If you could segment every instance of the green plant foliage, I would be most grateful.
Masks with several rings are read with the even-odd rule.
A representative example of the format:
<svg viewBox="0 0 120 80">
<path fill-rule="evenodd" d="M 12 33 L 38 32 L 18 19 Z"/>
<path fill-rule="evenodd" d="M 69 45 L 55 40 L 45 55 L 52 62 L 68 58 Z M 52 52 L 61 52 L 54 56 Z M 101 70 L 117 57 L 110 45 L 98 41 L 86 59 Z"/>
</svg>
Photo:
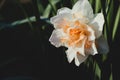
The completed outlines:
<svg viewBox="0 0 120 80">
<path fill-rule="evenodd" d="M 33 0 L 29 0 L 32 2 L 27 4 L 32 7 L 34 9 L 33 7 L 36 6 L 38 7 L 38 10 L 36 10 L 36 13 L 40 15 L 41 16 L 36 15 L 34 10 L 33 11 L 32 15 L 30 15 L 27 11 L 25 6 L 19 1 L 21 0 L 12 0 L 14 4 L 12 5 L 16 4 L 16 5 L 21 11 L 22 15 L 22 19 L 18 19 L 16 18 L 13 22 L 12 19 L 10 23 L 10 21 L 6 21 L 10 18 L 6 19 L 6 16 L 4 16 L 5 13 L 0 12 L 0 31 L 2 31 L 4 29 L 10 28 L 14 29 L 14 27 L 17 27 L 24 24 L 28 24 L 28 25 L 30 28 L 30 30 L 33 30 L 35 34 L 35 38 L 34 41 L 37 40 L 39 44 L 42 44 L 39 47 L 41 51 L 41 53 L 45 53 L 45 50 L 47 53 L 47 49 L 50 48 L 48 42 L 47 42 L 51 32 L 52 28 L 53 30 L 53 25 L 52 27 L 50 21 L 50 17 L 51 17 L 57 14 L 57 10 L 60 8 L 67 6 L 65 3 L 69 3 L 71 4 L 67 4 L 71 7 L 79 0 L 45 0 L 47 1 L 45 4 L 44 0 L 36 0 L 37 5 L 33 3 Z M 93 11 L 96 15 L 96 13 L 103 12 L 105 20 L 104 29 L 103 34 L 106 39 L 107 39 L 108 43 L 110 46 L 110 52 L 111 50 L 113 45 L 112 41 L 115 40 L 116 34 L 118 30 L 120 22 L 120 6 L 115 7 L 117 6 L 114 4 L 118 1 L 116 0 L 89 0 L 93 8 Z M 108 69 L 108 66 L 111 70 L 110 72 L 111 72 L 109 76 L 109 80 L 113 80 L 113 75 L 112 70 L 111 68 L 112 62 L 109 61 L 111 57 L 108 57 L 113 53 L 109 52 L 108 54 L 103 55 L 99 57 L 98 58 L 97 56 L 98 60 L 95 60 L 96 58 L 96 55 L 94 60 L 93 58 L 94 57 L 91 57 L 83 64 L 86 65 L 88 69 L 91 69 L 91 65 L 93 68 L 93 72 L 90 73 L 96 74 L 94 76 L 94 80 L 101 80 L 103 76 L 102 75 L 102 71 L 103 73 L 105 69 L 102 68 L 104 68 L 103 65 L 106 68 L 106 63 L 110 63 L 109 64 L 107 67 Z M 33 42 L 33 44 L 36 43 L 37 45 L 37 42 Z M 1 12 L 2 10 L 2 8 L 0 8 Z M 117 9 L 116 11 L 115 13 L 115 9 Z M 64 55 L 64 50 L 63 53 Z M 99 53 L 98 56 L 100 55 Z M 5 62 L 8 63 L 10 62 Z M 37 20 L 36 18 L 37 16 Z M 32 32 L 31 34 L 33 34 Z M 36 37 L 37 35 L 37 39 Z M 39 37 L 41 38 L 38 38 Z"/>
<path fill-rule="evenodd" d="M 119 19 L 120 21 L 120 6 L 119 6 L 115 20 L 113 29 L 112 38 L 114 40 L 117 29 L 120 23 Z"/>
</svg>

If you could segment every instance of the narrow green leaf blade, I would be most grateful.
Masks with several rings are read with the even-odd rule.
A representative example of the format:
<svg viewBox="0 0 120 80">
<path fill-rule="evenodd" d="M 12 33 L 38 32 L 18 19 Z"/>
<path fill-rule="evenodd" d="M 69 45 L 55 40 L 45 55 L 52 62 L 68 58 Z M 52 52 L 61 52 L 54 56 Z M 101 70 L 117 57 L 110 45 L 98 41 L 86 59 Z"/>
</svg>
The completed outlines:
<svg viewBox="0 0 120 80">
<path fill-rule="evenodd" d="M 95 65 L 96 64 L 95 72 L 96 76 L 100 79 L 98 80 L 101 80 L 101 70 L 98 64 L 97 63 L 96 61 Z"/>
<path fill-rule="evenodd" d="M 100 0 L 96 0 L 95 9 L 95 13 L 98 13 L 100 11 L 101 7 L 101 1 Z"/>
<path fill-rule="evenodd" d="M 114 24 L 114 26 L 112 36 L 113 41 L 114 40 L 117 29 L 120 21 L 119 22 L 120 18 L 120 6 L 119 6 L 116 17 Z"/>
</svg>

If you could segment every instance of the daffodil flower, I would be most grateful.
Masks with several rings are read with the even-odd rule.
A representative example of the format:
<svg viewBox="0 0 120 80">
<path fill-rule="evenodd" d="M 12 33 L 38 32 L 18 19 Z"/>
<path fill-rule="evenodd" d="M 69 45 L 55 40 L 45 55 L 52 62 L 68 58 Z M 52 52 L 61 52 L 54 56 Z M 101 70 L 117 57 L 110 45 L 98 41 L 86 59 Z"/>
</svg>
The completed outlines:
<svg viewBox="0 0 120 80">
<path fill-rule="evenodd" d="M 53 46 L 54 45 L 56 47 L 64 46 L 68 48 L 66 51 L 67 58 L 69 63 L 71 63 L 73 60 L 74 59 L 76 66 L 78 66 L 83 62 L 86 60 L 89 55 L 93 55 L 98 54 L 98 52 L 102 51 L 102 53 L 104 53 L 108 52 L 108 46 L 106 41 L 102 35 L 102 33 L 104 22 L 104 17 L 102 13 L 94 14 L 91 6 L 88 0 L 78 0 L 75 5 L 74 5 L 72 9 L 70 9 L 66 7 L 59 9 L 56 16 L 52 17 L 50 20 L 52 24 L 53 24 L 55 29 L 53 31 L 51 36 L 49 40 Z"/>
</svg>

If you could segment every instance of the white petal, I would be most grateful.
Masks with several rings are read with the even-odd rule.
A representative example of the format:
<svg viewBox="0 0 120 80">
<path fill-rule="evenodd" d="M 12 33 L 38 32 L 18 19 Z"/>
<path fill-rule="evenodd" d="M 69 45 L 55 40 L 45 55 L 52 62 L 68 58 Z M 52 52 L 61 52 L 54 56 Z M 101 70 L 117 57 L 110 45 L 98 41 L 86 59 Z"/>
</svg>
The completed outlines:
<svg viewBox="0 0 120 80">
<path fill-rule="evenodd" d="M 97 50 L 95 43 L 92 43 L 92 47 L 93 51 L 92 55 L 94 55 L 98 53 Z"/>
<path fill-rule="evenodd" d="M 105 53 L 105 54 L 109 52 L 109 48 L 108 44 L 103 35 L 101 37 L 96 40 L 96 41 L 98 48 L 98 52 L 101 53 Z"/>
<path fill-rule="evenodd" d="M 57 15 L 65 13 L 71 13 L 71 9 L 70 9 L 66 7 L 60 9 L 58 9 L 57 14 Z"/>
<path fill-rule="evenodd" d="M 86 56 L 84 52 L 86 52 L 84 50 L 85 40 L 87 39 L 84 39 L 84 40 L 81 47 L 68 47 L 68 50 L 66 51 L 68 60 L 70 62 L 74 59 L 75 55 L 79 54 L 78 53 L 83 56 Z"/>
<path fill-rule="evenodd" d="M 64 14 L 60 14 L 51 18 L 50 21 L 53 25 L 54 23 L 54 27 L 57 28 L 61 28 L 61 27 L 66 25 L 69 24 L 69 23 L 72 19 L 72 15 L 69 13 L 62 13 Z"/>
<path fill-rule="evenodd" d="M 73 6 L 72 13 L 79 15 L 77 16 L 79 17 L 83 16 L 83 18 L 85 18 L 92 19 L 94 15 L 93 12 L 93 10 L 90 3 L 89 4 L 88 0 L 80 0 Z"/>
<path fill-rule="evenodd" d="M 86 39 L 86 37 L 83 41 L 81 46 L 79 47 L 75 47 L 74 45 L 73 49 L 77 52 L 75 53 L 79 52 L 82 56 L 85 56 L 85 49 L 84 48 Z"/>
<path fill-rule="evenodd" d="M 89 41 L 94 40 L 95 40 L 95 35 L 94 30 L 90 27 L 88 26 L 87 28 L 90 33 L 90 37 L 89 35 L 88 40 L 91 40 Z"/>
<path fill-rule="evenodd" d="M 66 52 L 67 58 L 69 63 L 71 63 L 74 58 L 75 58 L 76 52 L 72 47 L 71 48 L 70 46 Z"/>
<path fill-rule="evenodd" d="M 76 66 L 78 66 L 82 63 L 87 59 L 88 55 L 84 56 L 83 56 L 79 54 L 78 53 L 75 57 L 75 62 Z"/>
<path fill-rule="evenodd" d="M 52 34 L 49 40 L 53 46 L 54 45 L 56 47 L 60 47 L 62 44 L 60 39 L 63 35 L 64 37 L 64 35 L 61 29 L 56 29 L 58 30 L 53 30 Z"/>
<path fill-rule="evenodd" d="M 95 43 L 92 43 L 92 47 L 88 49 L 86 48 L 85 50 L 87 55 L 88 54 L 94 55 L 98 53 Z"/>
<path fill-rule="evenodd" d="M 84 40 L 81 47 L 76 48 L 76 51 L 80 53 L 81 55 L 85 56 L 85 52 L 84 48 L 86 39 L 84 39 Z"/>
<path fill-rule="evenodd" d="M 97 14 L 96 16 L 90 24 L 91 25 L 93 25 L 91 27 L 95 30 L 95 34 L 96 38 L 99 38 L 102 34 L 103 27 L 104 23 L 104 17 L 102 13 Z"/>
</svg>

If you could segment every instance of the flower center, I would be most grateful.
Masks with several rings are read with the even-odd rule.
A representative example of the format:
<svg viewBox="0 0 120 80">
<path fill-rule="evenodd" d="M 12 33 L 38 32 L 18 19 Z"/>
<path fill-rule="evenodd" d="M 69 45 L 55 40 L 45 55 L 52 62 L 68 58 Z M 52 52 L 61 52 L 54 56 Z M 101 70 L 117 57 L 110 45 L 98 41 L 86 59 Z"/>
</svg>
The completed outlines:
<svg viewBox="0 0 120 80">
<path fill-rule="evenodd" d="M 72 28 L 74 29 L 70 29 L 69 34 L 69 39 L 68 43 L 71 47 L 73 45 L 77 46 L 81 46 L 83 41 L 84 41 L 85 37 L 87 37 L 87 33 L 89 33 L 85 30 L 81 30 L 80 28 Z"/>
<path fill-rule="evenodd" d="M 85 42 L 84 46 L 85 44 L 85 48 L 90 48 L 92 43 L 91 41 L 88 41 L 88 37 L 89 37 L 91 33 L 87 30 L 87 26 L 86 25 L 81 23 L 77 20 L 78 21 L 75 21 L 73 25 L 74 25 L 74 27 L 70 27 L 70 25 L 67 25 L 63 27 L 63 29 L 64 33 L 68 34 L 68 39 L 62 38 L 61 39 L 62 42 L 68 42 L 66 43 L 70 46 L 74 46 L 79 47 L 77 46 L 82 46 L 83 44 L 84 39 L 86 38 Z M 68 30 L 69 28 L 69 32 Z"/>
<path fill-rule="evenodd" d="M 75 29 L 70 29 L 69 34 L 69 39 L 70 37 L 69 44 L 70 44 L 76 41 L 80 38 L 80 35 L 83 35 L 81 30 L 78 28 L 73 28 Z"/>
<path fill-rule="evenodd" d="M 75 28 L 70 29 L 69 32 L 69 39 L 68 43 L 71 47 L 73 45 L 77 46 L 81 46 L 86 36 L 86 39 L 90 34 L 89 30 L 88 32 L 87 30 L 87 26 L 83 24 L 78 21 L 75 21 L 74 24 Z"/>
</svg>

